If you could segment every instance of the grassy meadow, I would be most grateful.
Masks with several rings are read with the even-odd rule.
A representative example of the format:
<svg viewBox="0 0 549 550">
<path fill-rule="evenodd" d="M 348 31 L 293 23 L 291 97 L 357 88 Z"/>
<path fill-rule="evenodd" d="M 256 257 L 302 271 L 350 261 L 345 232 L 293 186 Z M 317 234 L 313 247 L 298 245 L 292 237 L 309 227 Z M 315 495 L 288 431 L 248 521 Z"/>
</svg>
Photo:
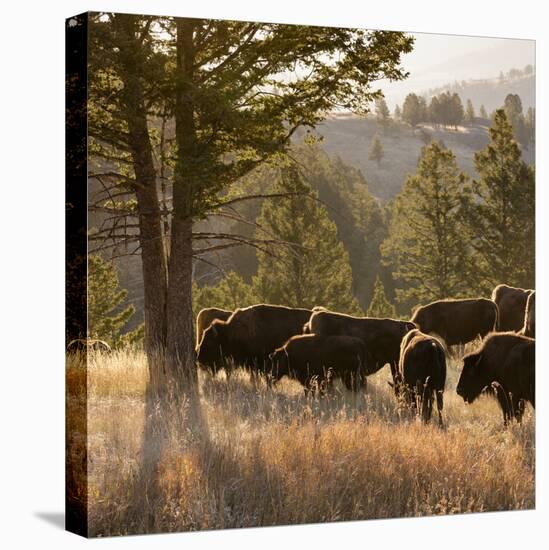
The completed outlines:
<svg viewBox="0 0 549 550">
<path fill-rule="evenodd" d="M 523 423 L 504 430 L 500 411 L 494 399 L 482 397 L 472 405 L 465 405 L 454 392 L 459 372 L 459 356 L 450 360 L 443 414 L 446 428 L 440 429 L 435 421 L 426 426 L 407 411 L 399 410 L 388 381 L 390 377 L 388 366 L 368 379 L 367 393 L 355 397 L 338 384 L 334 395 L 320 400 L 304 396 L 301 385 L 285 378 L 271 391 L 261 381 L 255 386 L 246 372 L 240 370 L 227 381 L 222 371 L 216 377 L 200 372 L 200 394 L 208 432 L 205 443 L 195 444 L 175 439 L 164 452 L 158 469 L 162 494 L 152 503 L 133 489 L 141 458 L 144 421 L 144 396 L 148 374 L 144 352 L 120 351 L 107 355 L 98 352 L 90 356 L 87 381 L 87 414 L 83 416 L 85 371 L 74 357 L 68 359 L 68 427 L 75 431 L 68 456 L 76 470 L 88 472 L 89 535 L 106 536 L 146 532 L 143 517 L 152 513 L 158 531 L 178 531 L 416 516 L 534 508 L 535 462 L 534 411 L 528 406 Z M 86 427 L 73 424 L 87 420 L 88 452 L 87 464 L 81 452 Z M 85 496 L 85 488 L 76 480 L 72 489 Z"/>
</svg>

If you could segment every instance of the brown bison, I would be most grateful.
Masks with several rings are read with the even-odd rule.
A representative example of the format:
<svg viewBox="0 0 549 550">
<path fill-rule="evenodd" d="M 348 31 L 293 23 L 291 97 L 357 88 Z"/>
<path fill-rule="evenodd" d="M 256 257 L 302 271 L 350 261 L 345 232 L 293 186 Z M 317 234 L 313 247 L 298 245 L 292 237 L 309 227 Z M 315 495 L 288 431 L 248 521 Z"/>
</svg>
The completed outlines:
<svg viewBox="0 0 549 550">
<path fill-rule="evenodd" d="M 376 372 L 386 364 L 390 363 L 393 380 L 395 380 L 398 365 L 401 341 L 405 334 L 417 326 L 412 323 L 389 319 L 382 319 L 363 317 L 356 317 L 344 314 L 326 311 L 319 311 L 312 314 L 309 324 L 311 333 L 323 336 L 340 335 L 353 336 L 362 339 L 371 358 L 368 367 L 367 375 Z"/>
<path fill-rule="evenodd" d="M 482 298 L 476 299 L 449 299 L 436 301 L 427 305 L 418 307 L 413 314 L 411 321 L 415 323 L 424 334 L 435 334 L 444 340 L 447 346 L 451 346 L 459 344 L 464 344 L 473 340 L 479 336 L 484 336 L 495 329 L 498 318 L 498 308 L 493 301 Z"/>
<path fill-rule="evenodd" d="M 443 394 L 446 378 L 446 360 L 444 347 L 439 340 L 423 333 L 419 329 L 414 329 L 405 336 L 401 344 L 400 356 L 397 381 L 394 385 L 396 395 L 403 398 L 410 407 L 417 407 L 420 402 L 423 422 L 429 422 L 432 414 L 433 403 L 436 398 L 439 423 L 442 427 Z"/>
<path fill-rule="evenodd" d="M 214 320 L 204 332 L 200 343 L 197 349 L 197 356 L 199 363 L 213 370 L 224 367 L 228 370 L 231 363 L 241 365 L 256 370 L 264 371 L 270 353 L 285 343 L 291 336 L 302 333 L 303 326 L 311 314 L 311 310 L 292 308 L 275 305 L 261 304 L 235 310 L 227 320 Z"/>
<path fill-rule="evenodd" d="M 72 353 L 81 352 L 96 351 L 100 351 L 106 353 L 110 353 L 112 350 L 110 345 L 106 342 L 102 340 L 97 339 L 85 338 L 79 338 L 71 341 L 67 346 L 67 352 Z"/>
<path fill-rule="evenodd" d="M 324 337 L 317 334 L 305 334 L 292 337 L 281 347 L 276 350 L 270 355 L 272 379 L 276 381 L 286 375 L 299 381 L 305 388 L 306 393 L 311 389 L 311 385 L 315 383 L 320 387 L 330 385 L 334 377 L 342 379 L 347 389 L 356 392 L 365 387 L 369 361 L 365 345 L 361 339 L 350 336 L 341 335 Z"/>
<path fill-rule="evenodd" d="M 196 346 L 198 347 L 201 341 L 203 333 L 215 319 L 223 320 L 227 320 L 233 312 L 227 310 L 211 307 L 213 308 L 203 308 L 198 314 L 196 320 Z"/>
<path fill-rule="evenodd" d="M 524 324 L 521 333 L 526 336 L 533 338 L 535 338 L 535 291 L 532 291 L 528 297 L 525 311 Z"/>
<path fill-rule="evenodd" d="M 527 300 L 529 295 L 533 291 L 512 287 L 504 284 L 500 284 L 493 289 L 492 296 L 492 300 L 497 304 L 499 312 L 499 319 L 497 329 L 500 332 L 512 331 L 519 332 L 523 326 Z"/>
<path fill-rule="evenodd" d="M 457 387 L 457 393 L 463 398 L 466 403 L 472 403 L 483 391 L 487 390 L 496 396 L 501 407 L 505 425 L 514 416 L 520 423 L 524 410 L 525 401 L 529 401 L 535 408 L 535 340 L 512 332 L 505 333 L 494 333 L 485 338 L 480 349 L 476 352 L 465 356 L 463 362 L 463 368 Z"/>
</svg>

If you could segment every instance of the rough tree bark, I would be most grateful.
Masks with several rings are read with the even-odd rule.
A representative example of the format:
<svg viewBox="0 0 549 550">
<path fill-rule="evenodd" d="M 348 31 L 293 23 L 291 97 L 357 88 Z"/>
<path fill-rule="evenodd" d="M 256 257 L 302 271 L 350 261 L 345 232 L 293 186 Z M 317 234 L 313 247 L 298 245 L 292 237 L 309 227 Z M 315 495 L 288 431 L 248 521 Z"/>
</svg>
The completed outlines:
<svg viewBox="0 0 549 550">
<path fill-rule="evenodd" d="M 159 204 L 156 181 L 156 173 L 148 129 L 143 86 L 139 77 L 139 70 L 141 46 L 137 38 L 136 31 L 137 17 L 127 15 L 119 15 L 114 19 L 120 40 L 121 75 L 124 85 L 126 119 L 128 126 L 128 141 L 130 146 L 136 181 L 135 188 L 140 229 L 139 234 L 141 250 L 144 294 L 145 338 L 145 348 L 149 356 L 159 352 L 165 346 L 166 332 L 167 265 L 163 238 L 161 213 Z"/>
<path fill-rule="evenodd" d="M 173 190 L 173 209 L 170 256 L 168 277 L 167 324 L 167 353 L 170 365 L 175 368 L 174 377 L 186 383 L 196 381 L 196 374 L 194 350 L 194 332 L 192 320 L 192 241 L 193 189 L 196 177 L 194 161 L 197 156 L 192 84 L 194 57 L 193 37 L 195 21 L 183 19 L 177 19 L 177 68 L 175 114 L 176 140 L 178 151 Z"/>
</svg>

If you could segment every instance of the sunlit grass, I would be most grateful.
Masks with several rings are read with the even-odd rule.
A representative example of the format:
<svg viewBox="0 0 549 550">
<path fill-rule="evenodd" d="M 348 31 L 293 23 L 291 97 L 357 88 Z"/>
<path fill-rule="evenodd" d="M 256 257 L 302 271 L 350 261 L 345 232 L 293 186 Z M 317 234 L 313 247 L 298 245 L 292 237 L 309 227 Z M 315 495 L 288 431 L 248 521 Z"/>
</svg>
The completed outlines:
<svg viewBox="0 0 549 550">
<path fill-rule="evenodd" d="M 239 370 L 227 381 L 223 372 L 214 377 L 200 372 L 201 401 L 209 431 L 206 443 L 182 448 L 179 443 L 164 452 L 159 469 L 161 500 L 152 504 L 137 497 L 131 486 L 139 467 L 144 424 L 144 393 L 148 377 L 145 354 L 132 351 L 90 356 L 87 381 L 88 403 L 87 413 L 90 534 L 111 535 L 145 531 L 144 517 L 152 513 L 157 530 L 169 531 L 236 527 L 533 508 L 534 504 L 534 412 L 529 406 L 523 424 L 503 429 L 502 416 L 495 401 L 487 396 L 468 406 L 455 394 L 459 358 L 450 359 L 444 410 L 445 429 L 439 429 L 435 422 L 427 427 L 398 407 L 390 387 L 388 367 L 368 379 L 368 393 L 355 397 L 338 384 L 333 396 L 323 399 L 306 398 L 299 383 L 284 378 L 272 391 L 261 381 L 255 385 L 246 372 Z M 69 364 L 70 407 L 82 406 L 83 368 Z"/>
</svg>

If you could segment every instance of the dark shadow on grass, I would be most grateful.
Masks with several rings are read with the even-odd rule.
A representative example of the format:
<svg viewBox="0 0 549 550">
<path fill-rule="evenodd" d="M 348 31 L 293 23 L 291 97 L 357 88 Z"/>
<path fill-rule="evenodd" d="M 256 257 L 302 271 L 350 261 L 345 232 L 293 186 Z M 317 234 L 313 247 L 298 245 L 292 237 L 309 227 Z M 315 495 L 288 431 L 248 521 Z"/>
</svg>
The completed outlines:
<svg viewBox="0 0 549 550">
<path fill-rule="evenodd" d="M 65 528 L 65 512 L 35 512 L 34 516 L 41 519 L 47 523 L 57 528 L 64 530 Z"/>
</svg>

